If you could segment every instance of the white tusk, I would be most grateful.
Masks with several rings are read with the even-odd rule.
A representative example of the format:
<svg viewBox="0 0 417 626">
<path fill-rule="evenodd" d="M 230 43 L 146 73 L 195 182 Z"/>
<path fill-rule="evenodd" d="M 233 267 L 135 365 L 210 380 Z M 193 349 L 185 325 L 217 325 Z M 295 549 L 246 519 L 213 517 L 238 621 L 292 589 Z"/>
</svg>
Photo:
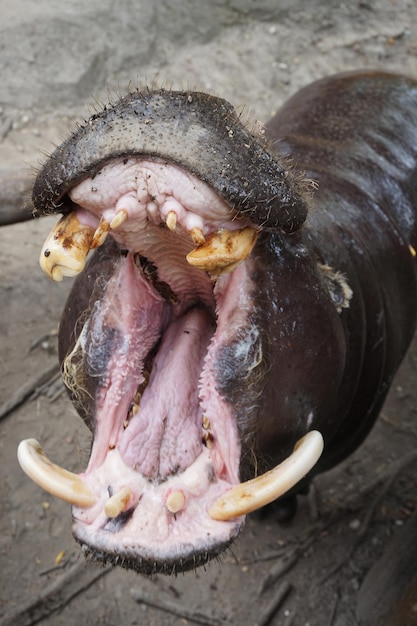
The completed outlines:
<svg viewBox="0 0 417 626">
<path fill-rule="evenodd" d="M 79 476 L 60 467 L 52 463 L 46 456 L 37 440 L 33 439 L 28 439 L 21 442 L 18 447 L 17 457 L 22 469 L 32 480 L 50 494 L 79 507 L 88 508 L 94 505 L 97 500 L 95 496 L 88 486 Z"/>
<path fill-rule="evenodd" d="M 272 502 L 287 492 L 301 480 L 316 464 L 322 453 L 324 445 L 323 438 L 319 431 L 310 431 L 296 445 L 292 454 L 279 465 L 259 477 L 237 485 L 218 498 L 210 507 L 208 513 L 212 519 L 226 521 L 252 512 Z"/>
<path fill-rule="evenodd" d="M 81 272 L 85 265 L 87 255 L 90 249 L 94 234 L 94 228 L 80 223 L 75 210 L 73 212 L 61 218 L 56 226 L 52 229 L 43 246 L 40 257 L 39 262 L 42 269 L 53 281 L 62 281 L 64 276 L 74 276 Z"/>
<path fill-rule="evenodd" d="M 116 517 L 125 510 L 130 500 L 131 496 L 131 491 L 128 486 L 123 487 L 107 500 L 104 507 L 104 511 L 107 517 L 112 518 Z"/>
</svg>

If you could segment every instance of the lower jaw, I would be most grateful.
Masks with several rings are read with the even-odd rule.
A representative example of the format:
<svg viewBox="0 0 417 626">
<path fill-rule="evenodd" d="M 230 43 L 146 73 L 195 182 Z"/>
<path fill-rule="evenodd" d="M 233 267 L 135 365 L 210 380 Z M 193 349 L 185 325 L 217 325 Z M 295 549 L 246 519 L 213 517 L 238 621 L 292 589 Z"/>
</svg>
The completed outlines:
<svg viewBox="0 0 417 626">
<path fill-rule="evenodd" d="M 114 551 L 108 546 L 101 546 L 96 542 L 92 545 L 88 543 L 89 537 L 84 535 L 77 530 L 72 529 L 74 537 L 79 544 L 85 557 L 100 562 L 104 565 L 119 566 L 143 574 L 152 576 L 156 574 L 173 575 L 191 570 L 195 570 L 217 557 L 230 547 L 243 528 L 243 523 L 241 527 L 237 527 L 228 540 L 222 543 L 216 542 L 207 542 L 204 546 L 198 547 L 185 543 L 177 544 L 175 554 L 162 552 L 157 554 L 145 547 L 139 547 L 134 549 L 115 547 Z"/>
<path fill-rule="evenodd" d="M 215 521 L 210 518 L 207 511 L 212 503 L 230 486 L 225 481 L 214 478 L 209 450 L 205 448 L 194 463 L 182 473 L 158 484 L 125 467 L 117 450 L 111 451 L 97 474 L 93 471 L 84 476 L 84 480 L 102 494 L 96 504 L 89 509 L 73 506 L 73 535 L 87 554 L 101 561 L 120 565 L 146 573 L 183 571 L 197 567 L 218 555 L 237 537 L 244 525 L 244 516 L 228 521 Z M 133 496 L 133 503 L 114 518 L 109 518 L 104 510 L 108 487 L 105 476 L 112 476 L 112 492 L 128 486 Z M 174 492 L 183 494 L 184 500 L 183 508 L 173 513 L 167 506 L 168 495 Z"/>
<path fill-rule="evenodd" d="M 233 487 L 214 475 L 209 449 L 204 450 L 190 467 L 181 474 L 161 483 L 151 482 L 124 464 L 117 449 L 112 450 L 98 470 L 89 470 L 85 475 L 75 475 L 53 464 L 45 455 L 38 442 L 32 439 L 21 441 L 18 450 L 19 463 L 31 478 L 50 493 L 74 504 L 74 536 L 88 551 L 102 561 L 119 562 L 126 567 L 143 571 L 172 573 L 173 569 L 183 570 L 192 568 L 223 551 L 242 529 L 245 515 L 270 503 L 288 492 L 307 475 L 317 462 L 323 450 L 323 438 L 319 432 L 310 430 L 296 445 L 292 454 L 279 465 L 259 477 Z M 113 484 L 108 484 L 111 475 Z"/>
</svg>

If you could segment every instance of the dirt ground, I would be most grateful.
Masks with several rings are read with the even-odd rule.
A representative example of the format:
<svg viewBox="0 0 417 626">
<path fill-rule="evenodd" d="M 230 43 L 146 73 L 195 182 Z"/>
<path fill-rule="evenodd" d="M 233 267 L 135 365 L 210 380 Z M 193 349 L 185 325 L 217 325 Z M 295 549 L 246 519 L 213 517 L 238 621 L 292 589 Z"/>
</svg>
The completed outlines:
<svg viewBox="0 0 417 626">
<path fill-rule="evenodd" d="M 397 376 L 379 422 L 362 448 L 338 468 L 318 478 L 310 496 L 301 498 L 298 515 L 289 526 L 280 526 L 272 519 L 248 519 L 246 529 L 231 551 L 205 568 L 173 578 L 149 578 L 119 569 L 106 570 L 84 560 L 71 535 L 71 507 L 42 492 L 20 471 L 15 453 L 21 438 L 37 437 L 52 460 L 71 470 L 83 471 L 88 457 L 89 435 L 64 394 L 59 380 L 52 379 L 0 421 L 0 625 L 75 626 L 79 624 L 168 626 L 187 623 L 292 626 L 347 626 L 358 624 L 357 603 L 366 576 L 390 543 L 404 531 L 417 505 L 417 464 L 414 453 L 417 439 L 416 340 Z M 28 2 L 3 0 L 0 36 L 0 170 L 16 172 L 35 166 L 95 100 L 105 99 L 108 86 L 123 91 L 125 84 L 154 81 L 175 86 L 194 85 L 225 97 L 238 107 L 246 106 L 252 116 L 265 121 L 286 97 L 308 82 L 336 71 L 372 67 L 401 71 L 417 77 L 417 6 L 414 1 L 392 0 L 354 2 L 238 0 L 210 2 L 186 1 L 153 3 L 137 2 L 69 2 L 61 5 L 50 0 Z M 43 240 L 56 220 L 48 218 L 0 228 L 0 406 L 57 362 L 55 333 L 71 280 L 53 285 L 41 272 L 37 261 Z M 417 610 L 413 621 L 398 616 L 397 626 L 417 625 Z"/>
</svg>

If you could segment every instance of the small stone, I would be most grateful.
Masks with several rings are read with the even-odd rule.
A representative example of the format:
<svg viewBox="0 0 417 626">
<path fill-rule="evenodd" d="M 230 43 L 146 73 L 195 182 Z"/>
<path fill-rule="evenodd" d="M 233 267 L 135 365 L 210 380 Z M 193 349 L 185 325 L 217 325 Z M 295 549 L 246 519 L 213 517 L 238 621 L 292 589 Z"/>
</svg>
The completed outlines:
<svg viewBox="0 0 417 626">
<path fill-rule="evenodd" d="M 349 524 L 349 528 L 352 530 L 358 530 L 361 525 L 361 524 L 360 520 L 356 519 L 353 519 Z"/>
</svg>

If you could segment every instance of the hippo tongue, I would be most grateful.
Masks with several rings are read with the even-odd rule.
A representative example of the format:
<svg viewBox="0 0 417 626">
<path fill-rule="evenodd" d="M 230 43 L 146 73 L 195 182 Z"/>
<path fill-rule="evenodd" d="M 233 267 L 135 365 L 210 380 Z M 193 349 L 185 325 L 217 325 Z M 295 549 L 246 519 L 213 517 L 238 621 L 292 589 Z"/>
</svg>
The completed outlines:
<svg viewBox="0 0 417 626">
<path fill-rule="evenodd" d="M 209 313 L 204 308 L 194 307 L 169 325 L 161 340 L 159 348 L 153 362 L 149 381 L 141 397 L 139 410 L 119 436 L 118 448 L 126 464 L 134 468 L 148 478 L 165 477 L 182 471 L 194 461 L 201 449 L 201 426 L 203 419 L 198 395 L 199 391 L 197 383 L 201 372 L 208 345 L 214 330 Z"/>
</svg>

